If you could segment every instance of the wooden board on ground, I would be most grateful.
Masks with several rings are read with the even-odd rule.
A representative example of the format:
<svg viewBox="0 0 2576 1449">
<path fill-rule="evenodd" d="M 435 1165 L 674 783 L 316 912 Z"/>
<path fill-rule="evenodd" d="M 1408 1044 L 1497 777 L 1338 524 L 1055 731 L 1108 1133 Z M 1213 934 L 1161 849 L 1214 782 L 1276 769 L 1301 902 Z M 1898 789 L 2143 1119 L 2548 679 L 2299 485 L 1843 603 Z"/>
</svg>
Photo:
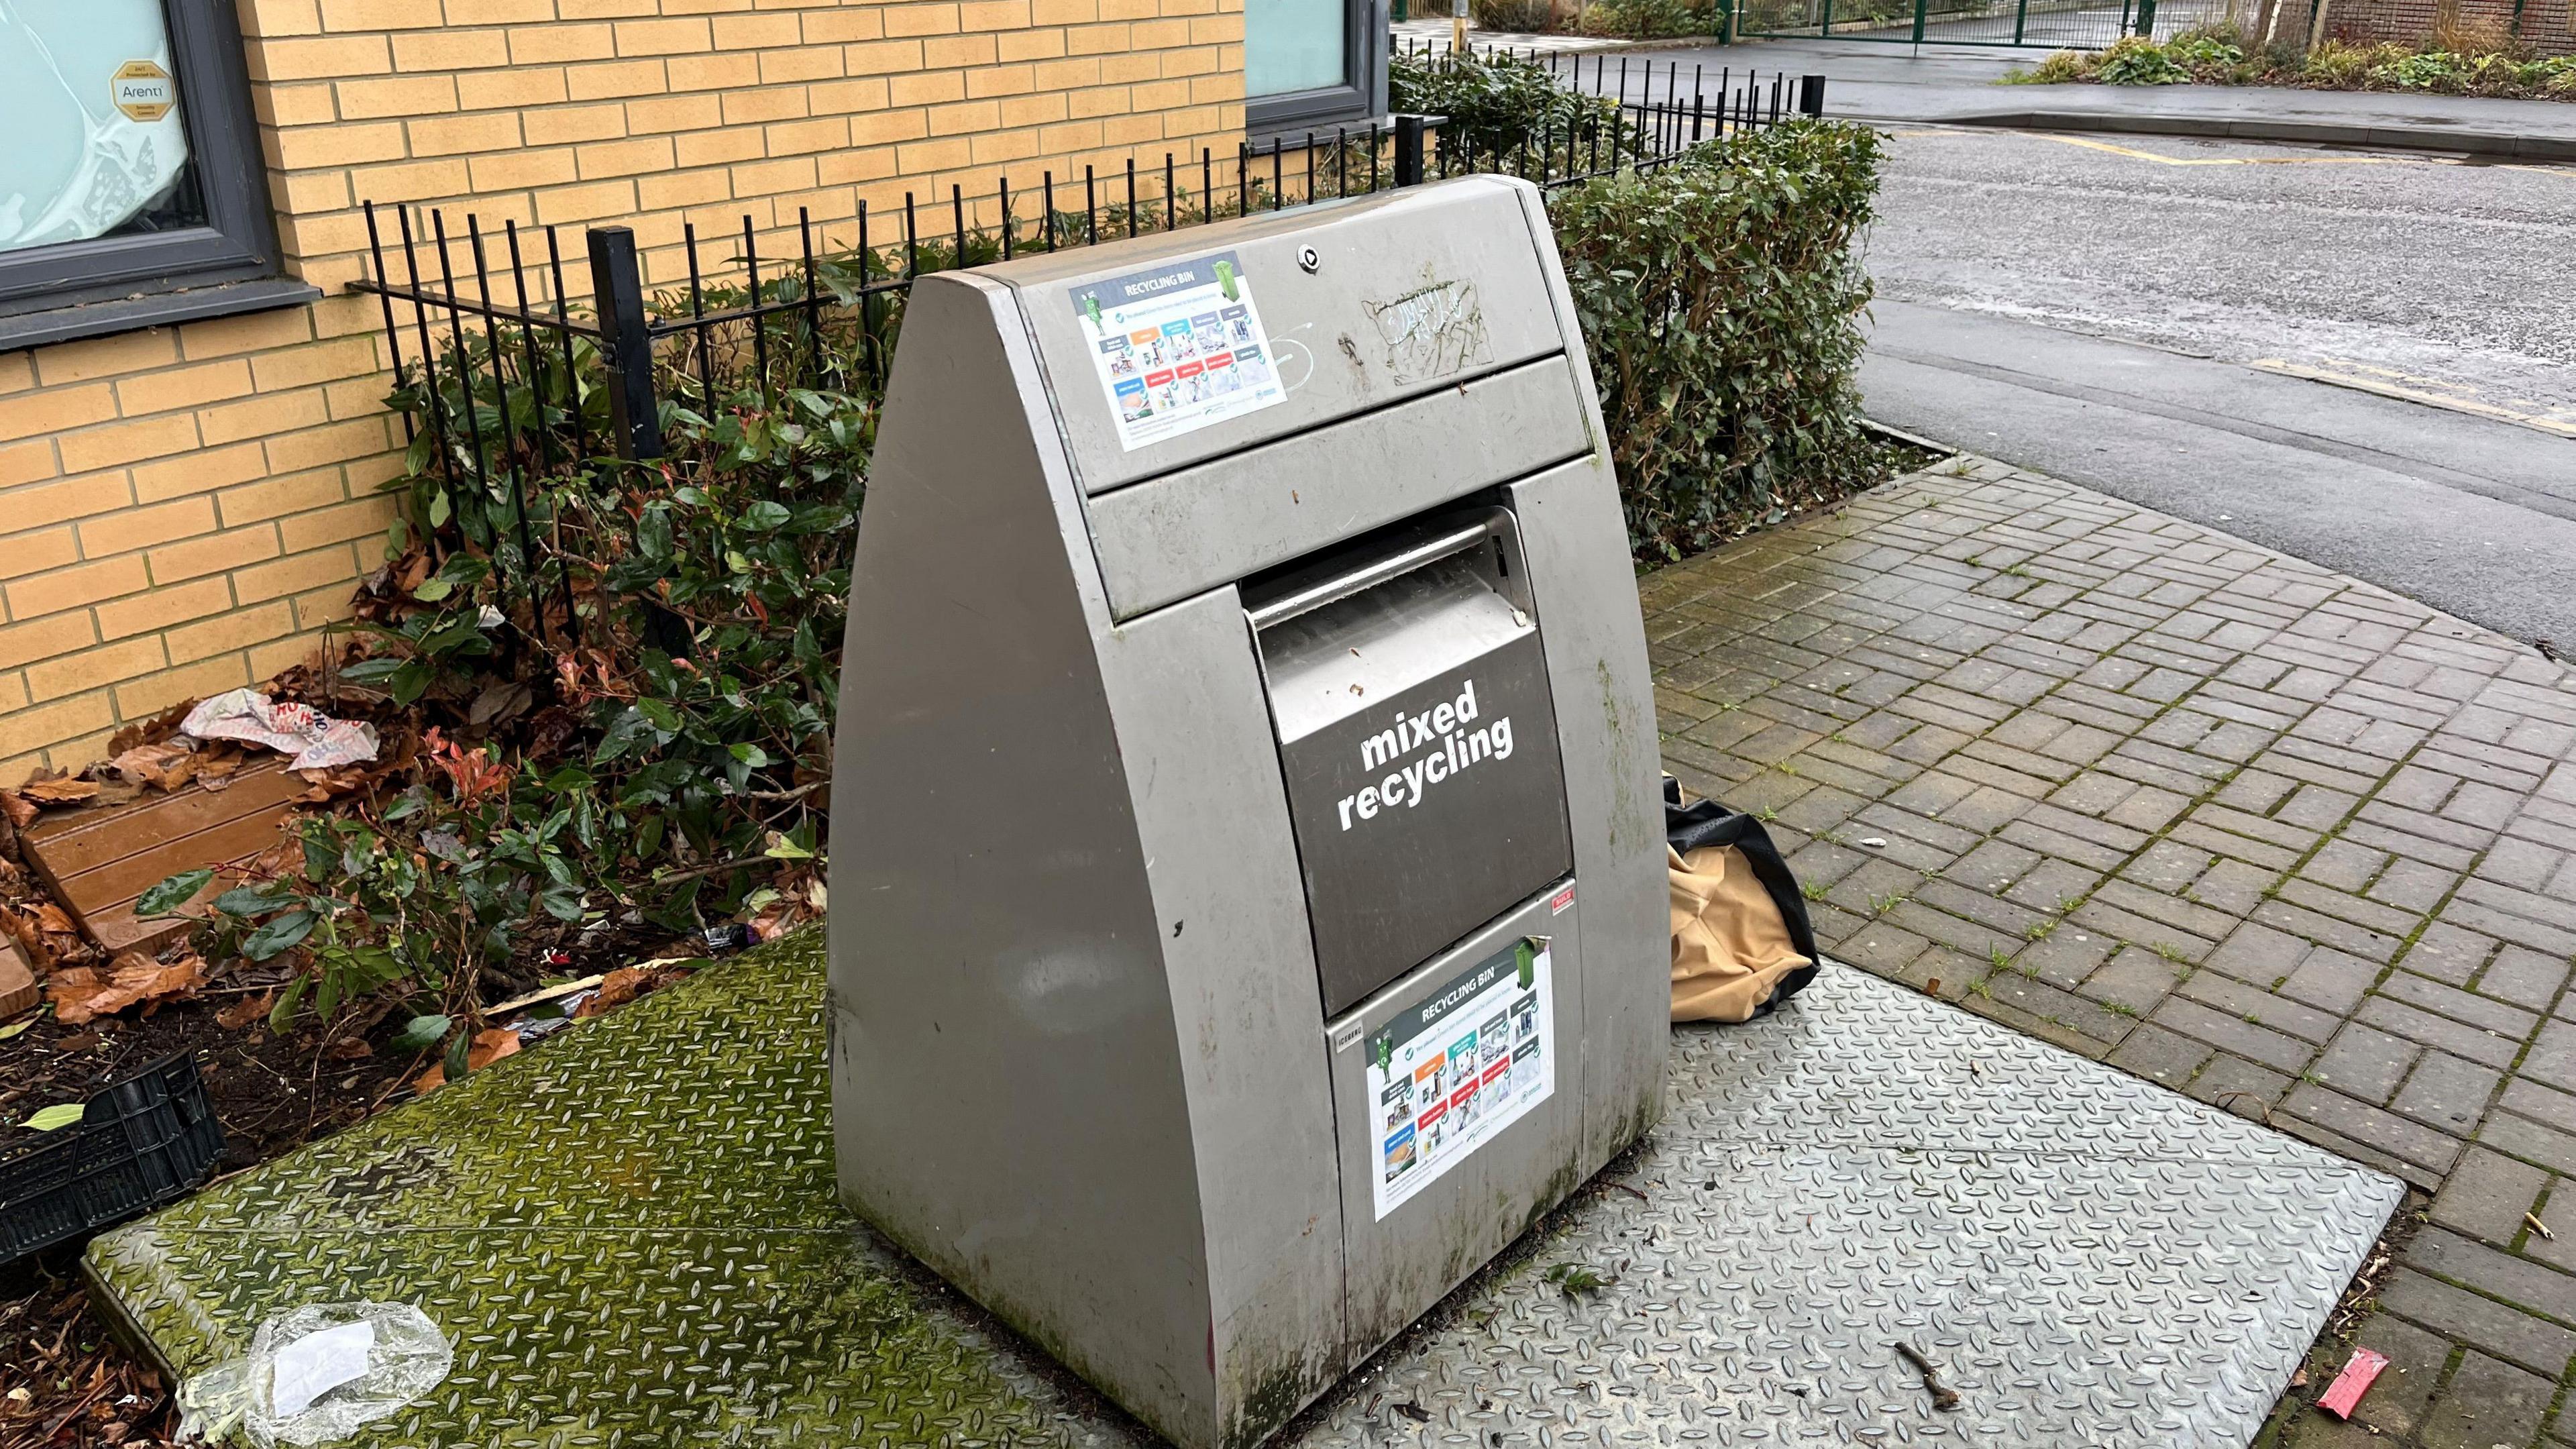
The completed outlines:
<svg viewBox="0 0 2576 1449">
<path fill-rule="evenodd" d="M 39 991 L 30 969 L 15 946 L 0 941 L 0 1022 L 13 1017 L 38 1003 Z"/>
<path fill-rule="evenodd" d="M 203 900 L 235 883 L 219 868 L 237 865 L 271 846 L 307 784 L 273 756 L 240 770 L 222 792 L 190 786 L 170 794 L 150 794 L 122 806 L 49 813 L 21 833 L 25 854 L 58 903 L 111 955 L 125 950 L 154 950 L 191 924 L 178 918 L 137 919 L 131 908 L 140 893 L 169 876 L 200 867 L 218 867 L 218 876 L 197 899 Z"/>
</svg>

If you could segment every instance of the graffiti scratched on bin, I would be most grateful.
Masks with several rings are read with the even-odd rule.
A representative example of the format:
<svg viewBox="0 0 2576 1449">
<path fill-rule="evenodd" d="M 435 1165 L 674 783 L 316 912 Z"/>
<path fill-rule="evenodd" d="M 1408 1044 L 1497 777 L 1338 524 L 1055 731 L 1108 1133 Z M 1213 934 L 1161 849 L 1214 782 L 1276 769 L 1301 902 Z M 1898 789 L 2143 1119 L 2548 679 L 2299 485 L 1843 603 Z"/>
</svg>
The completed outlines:
<svg viewBox="0 0 2576 1449">
<path fill-rule="evenodd" d="M 1430 281 L 1391 301 L 1364 304 L 1386 349 L 1386 363 L 1398 384 L 1434 379 L 1464 371 L 1469 365 L 1491 361 L 1490 341 L 1476 285 L 1470 280 Z"/>
</svg>

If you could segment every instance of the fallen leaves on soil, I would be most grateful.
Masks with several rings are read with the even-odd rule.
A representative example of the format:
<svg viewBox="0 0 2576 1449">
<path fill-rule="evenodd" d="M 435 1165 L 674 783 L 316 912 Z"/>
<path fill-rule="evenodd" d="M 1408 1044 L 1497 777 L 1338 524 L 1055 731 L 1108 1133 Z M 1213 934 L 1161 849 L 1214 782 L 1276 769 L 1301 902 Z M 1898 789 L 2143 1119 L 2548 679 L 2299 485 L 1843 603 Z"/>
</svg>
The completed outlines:
<svg viewBox="0 0 2576 1449">
<path fill-rule="evenodd" d="M 203 962 L 192 953 L 166 964 L 137 952 L 129 952 L 112 960 L 104 977 L 95 968 L 79 967 L 55 972 L 46 982 L 58 1021 L 76 1026 L 137 1004 L 151 1004 L 192 993 L 203 981 Z"/>
<path fill-rule="evenodd" d="M 469 1072 L 480 1070 L 492 1063 L 517 1053 L 521 1044 L 517 1032 L 509 1028 L 490 1028 L 477 1033 L 468 1052 L 467 1067 Z M 415 1094 L 424 1096 L 445 1084 L 444 1062 L 432 1066 L 413 1082 Z"/>
<path fill-rule="evenodd" d="M 173 1431 L 171 1407 L 157 1375 L 118 1350 L 93 1319 L 82 1316 L 86 1295 L 78 1282 L 43 1274 L 33 1292 L 0 1303 L 0 1363 L 25 1382 L 0 1397 L 0 1443 L 18 1449 L 60 1446 L 114 1445 L 132 1449 L 169 1442 Z M 60 1392 L 26 1392 L 29 1383 Z"/>
<path fill-rule="evenodd" d="M 269 1015 L 273 1007 L 276 993 L 273 989 L 260 994 L 244 996 L 215 1013 L 217 1024 L 227 1030 L 238 1030 Z"/>
</svg>

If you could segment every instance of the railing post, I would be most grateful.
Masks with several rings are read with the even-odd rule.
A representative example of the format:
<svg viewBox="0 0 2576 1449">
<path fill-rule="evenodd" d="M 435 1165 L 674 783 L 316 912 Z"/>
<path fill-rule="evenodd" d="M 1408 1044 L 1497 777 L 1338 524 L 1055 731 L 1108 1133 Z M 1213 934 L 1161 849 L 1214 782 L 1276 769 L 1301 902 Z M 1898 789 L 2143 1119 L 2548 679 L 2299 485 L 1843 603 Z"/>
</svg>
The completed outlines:
<svg viewBox="0 0 2576 1449">
<path fill-rule="evenodd" d="M 1821 118 L 1824 113 L 1824 99 L 1826 76 L 1819 74 L 1807 74 L 1800 78 L 1797 106 L 1800 114 L 1812 118 Z"/>
<path fill-rule="evenodd" d="M 1394 183 L 1397 189 L 1420 184 L 1424 178 L 1425 140 L 1425 117 L 1418 115 L 1397 115 L 1395 119 L 1394 144 Z"/>
<path fill-rule="evenodd" d="M 663 450 L 654 388 L 652 342 L 646 318 L 633 232 L 626 226 L 589 229 L 587 236 L 594 301 L 601 331 L 604 360 L 611 373 L 610 401 L 613 443 L 620 457 L 631 459 L 659 458 Z"/>
</svg>

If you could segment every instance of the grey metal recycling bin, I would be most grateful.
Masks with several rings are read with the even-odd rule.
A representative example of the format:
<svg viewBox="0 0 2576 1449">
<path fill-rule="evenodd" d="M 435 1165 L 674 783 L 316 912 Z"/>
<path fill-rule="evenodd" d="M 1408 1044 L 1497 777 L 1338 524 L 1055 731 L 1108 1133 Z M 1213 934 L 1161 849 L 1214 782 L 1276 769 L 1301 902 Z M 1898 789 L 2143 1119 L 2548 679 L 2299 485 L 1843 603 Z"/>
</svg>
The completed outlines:
<svg viewBox="0 0 2576 1449">
<path fill-rule="evenodd" d="M 1670 987 L 1655 721 L 1624 526 L 1577 325 L 1537 191 L 1515 180 L 1476 178 L 923 278 L 911 289 L 857 549 L 836 746 L 829 975 L 838 1174 L 845 1199 L 908 1250 L 1185 1449 L 1257 1442 L 1411 1322 L 1635 1138 L 1658 1114 Z"/>
</svg>

